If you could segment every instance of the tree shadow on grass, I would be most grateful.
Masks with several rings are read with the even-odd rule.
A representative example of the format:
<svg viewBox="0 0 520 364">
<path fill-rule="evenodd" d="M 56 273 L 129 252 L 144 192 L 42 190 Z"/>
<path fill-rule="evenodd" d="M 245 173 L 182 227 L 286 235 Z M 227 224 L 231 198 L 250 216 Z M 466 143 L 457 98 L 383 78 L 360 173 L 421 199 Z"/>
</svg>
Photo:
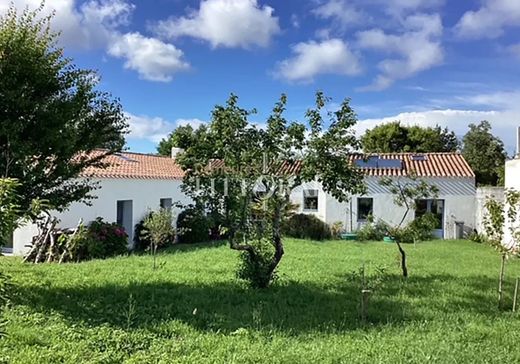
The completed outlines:
<svg viewBox="0 0 520 364">
<path fill-rule="evenodd" d="M 21 287 L 13 299 L 13 304 L 26 305 L 39 312 L 48 314 L 58 313 L 71 323 L 93 326 L 106 325 L 125 329 L 129 327 L 153 329 L 160 325 L 173 320 L 179 320 L 198 330 L 229 333 L 241 328 L 281 331 L 290 334 L 320 331 L 326 332 L 354 330 L 364 326 L 359 317 L 360 288 L 358 284 L 346 280 L 337 286 L 319 286 L 307 283 L 291 282 L 281 283 L 266 290 L 251 290 L 236 282 L 223 283 L 211 285 L 191 285 L 168 282 L 133 283 L 125 286 L 117 285 L 62 287 L 43 286 Z M 472 277 L 456 284 L 472 287 L 459 292 L 455 289 L 448 302 L 435 300 L 436 289 L 442 289 L 447 282 L 460 279 L 447 275 L 415 277 L 403 283 L 399 276 L 390 276 L 386 284 L 372 296 L 370 304 L 368 323 L 373 326 L 391 324 L 404 324 L 425 319 L 421 305 L 430 305 L 432 310 L 446 311 L 450 308 L 490 316 L 498 315 L 493 302 L 489 302 L 489 291 L 496 283 L 488 277 Z M 403 293 L 413 299 L 403 299 Z"/>
</svg>

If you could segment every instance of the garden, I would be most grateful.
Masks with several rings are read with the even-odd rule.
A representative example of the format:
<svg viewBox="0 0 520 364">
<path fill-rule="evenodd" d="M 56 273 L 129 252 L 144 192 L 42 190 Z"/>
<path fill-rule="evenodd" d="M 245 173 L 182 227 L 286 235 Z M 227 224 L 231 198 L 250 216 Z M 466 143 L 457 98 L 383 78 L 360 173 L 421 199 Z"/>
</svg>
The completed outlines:
<svg viewBox="0 0 520 364">
<path fill-rule="evenodd" d="M 518 345 L 520 322 L 517 314 L 511 312 L 514 278 L 520 276 L 520 262 L 516 258 L 508 262 L 503 309 L 497 309 L 497 273 L 500 263 L 496 254 L 489 246 L 468 241 L 431 241 L 407 247 L 410 276 L 404 280 L 401 275 L 399 254 L 393 244 L 381 242 L 309 241 L 289 239 L 285 243 L 287 255 L 279 266 L 277 279 L 269 289 L 254 290 L 236 277 L 237 253 L 222 243 L 177 245 L 157 253 L 158 269 L 153 269 L 153 257 L 146 254 L 75 263 L 34 265 L 22 263 L 19 258 L 1 257 L 1 264 L 16 288 L 4 313 L 4 337 L 0 342 L 0 361 L 8 363 L 89 363 L 226 363 L 270 362 L 275 363 L 436 362 L 441 363 L 520 362 Z M 360 272 L 364 266 L 366 285 L 372 289 L 365 320 L 360 316 L 362 278 Z"/>
</svg>

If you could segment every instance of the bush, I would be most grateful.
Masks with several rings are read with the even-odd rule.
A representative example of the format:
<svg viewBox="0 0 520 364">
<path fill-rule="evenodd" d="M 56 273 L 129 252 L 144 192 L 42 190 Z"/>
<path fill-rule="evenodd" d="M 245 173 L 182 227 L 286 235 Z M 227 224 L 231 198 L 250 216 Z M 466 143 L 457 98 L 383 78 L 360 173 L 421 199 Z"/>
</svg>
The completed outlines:
<svg viewBox="0 0 520 364">
<path fill-rule="evenodd" d="M 284 234 L 291 237 L 300 239 L 323 240 L 330 239 L 332 235 L 330 227 L 325 223 L 314 215 L 301 214 L 297 214 L 292 216 L 284 222 L 283 229 Z"/>
<path fill-rule="evenodd" d="M 212 221 L 198 209 L 193 208 L 189 208 L 180 213 L 177 220 L 178 242 L 187 244 L 205 242 L 210 241 L 210 232 L 213 226 Z"/>
<path fill-rule="evenodd" d="M 145 225 L 145 221 L 151 218 L 156 212 L 152 212 L 147 213 L 143 219 L 139 223 L 135 225 L 134 230 L 134 242 L 133 251 L 146 251 L 150 249 L 151 243 L 149 232 L 149 229 Z M 174 244 L 175 240 L 176 233 L 174 228 L 172 226 L 169 236 L 165 240 L 165 245 Z"/>
<path fill-rule="evenodd" d="M 467 236 L 468 240 L 472 241 L 479 244 L 488 243 L 488 240 L 486 235 L 482 233 L 478 233 L 476 230 L 474 230 Z"/>
<path fill-rule="evenodd" d="M 405 227 L 400 229 L 393 229 L 391 235 L 398 241 L 402 243 L 413 243 L 417 241 L 426 241 L 430 240 L 434 238 L 433 231 L 438 222 L 436 216 L 428 212 L 427 214 L 415 219 L 409 224 Z"/>
<path fill-rule="evenodd" d="M 368 216 L 366 224 L 362 228 L 357 231 L 357 239 L 361 241 L 382 241 L 385 236 L 387 236 L 390 230 L 390 226 L 387 223 L 380 219 L 374 222 L 374 218 L 370 215 Z"/>
<path fill-rule="evenodd" d="M 270 274 L 270 267 L 274 258 L 275 250 L 271 242 L 265 238 L 260 239 L 249 242 L 250 245 L 254 247 L 255 253 L 255 259 L 247 252 L 242 252 L 240 256 L 241 262 L 237 271 L 237 277 L 246 281 L 253 288 L 267 288 L 271 282 L 277 278 L 276 272 Z"/>
<path fill-rule="evenodd" d="M 120 255 L 127 252 L 127 235 L 123 228 L 115 223 L 108 223 L 99 217 L 87 226 L 80 225 L 75 235 L 62 235 L 59 239 L 59 243 L 66 245 L 69 252 L 70 259 L 77 262 L 91 259 L 104 258 Z"/>
</svg>

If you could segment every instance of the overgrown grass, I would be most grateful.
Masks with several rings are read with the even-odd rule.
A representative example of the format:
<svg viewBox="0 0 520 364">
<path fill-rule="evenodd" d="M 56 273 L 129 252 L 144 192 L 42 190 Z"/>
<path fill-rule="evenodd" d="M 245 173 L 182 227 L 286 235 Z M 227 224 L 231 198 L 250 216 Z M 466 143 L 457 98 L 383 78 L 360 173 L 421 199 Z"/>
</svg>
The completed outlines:
<svg viewBox="0 0 520 364">
<path fill-rule="evenodd" d="M 280 265 L 280 280 L 269 290 L 250 290 L 234 277 L 238 254 L 224 245 L 181 246 L 159 255 L 160 269 L 153 271 L 151 256 L 135 256 L 75 264 L 53 265 L 25 265 L 17 258 L 1 258 L 1 266 L 11 277 L 17 288 L 5 313 L 7 337 L 0 339 L 0 361 L 8 363 L 206 363 L 342 363 L 366 362 L 509 363 L 520 362 L 520 316 L 498 309 L 496 289 L 500 259 L 490 247 L 464 241 L 440 241 L 408 246 L 410 278 L 405 282 L 401 279 L 396 247 L 387 243 L 313 242 L 290 240 L 286 242 L 286 255 Z M 388 278 L 371 299 L 367 324 L 359 320 L 360 286 L 348 277 L 363 264 L 372 272 L 376 267 L 387 267 Z M 514 278 L 520 275 L 520 261 L 514 260 L 507 265 L 506 305 L 511 305 Z"/>
</svg>

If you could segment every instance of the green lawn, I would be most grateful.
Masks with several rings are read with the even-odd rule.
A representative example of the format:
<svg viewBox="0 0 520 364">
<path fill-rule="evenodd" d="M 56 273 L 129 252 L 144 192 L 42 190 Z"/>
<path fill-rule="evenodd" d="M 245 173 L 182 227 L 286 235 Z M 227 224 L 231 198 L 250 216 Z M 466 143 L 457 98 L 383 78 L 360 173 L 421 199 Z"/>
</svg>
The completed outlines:
<svg viewBox="0 0 520 364">
<path fill-rule="evenodd" d="M 386 243 L 318 242 L 287 241 L 278 282 L 268 290 L 251 290 L 235 279 L 234 271 L 237 264 L 237 254 L 224 245 L 179 247 L 160 255 L 161 268 L 153 272 L 151 256 L 135 256 L 76 264 L 26 266 L 17 258 L 0 258 L 1 266 L 11 277 L 17 289 L 5 314 L 7 336 L 0 340 L 0 361 L 8 363 L 255 363 L 398 363 L 403 362 L 426 363 L 520 363 L 520 317 L 507 311 L 498 311 L 496 307 L 496 291 L 499 256 L 491 248 L 466 241 L 440 241 L 408 246 L 410 278 L 405 282 L 400 278 L 396 246 Z M 359 285 L 348 277 L 364 263 L 371 272 L 377 267 L 386 267 L 389 280 L 372 296 L 368 323 L 364 324 L 358 319 Z M 512 260 L 507 265 L 506 304 L 511 305 L 514 278 L 520 275 L 520 260 Z"/>
</svg>

